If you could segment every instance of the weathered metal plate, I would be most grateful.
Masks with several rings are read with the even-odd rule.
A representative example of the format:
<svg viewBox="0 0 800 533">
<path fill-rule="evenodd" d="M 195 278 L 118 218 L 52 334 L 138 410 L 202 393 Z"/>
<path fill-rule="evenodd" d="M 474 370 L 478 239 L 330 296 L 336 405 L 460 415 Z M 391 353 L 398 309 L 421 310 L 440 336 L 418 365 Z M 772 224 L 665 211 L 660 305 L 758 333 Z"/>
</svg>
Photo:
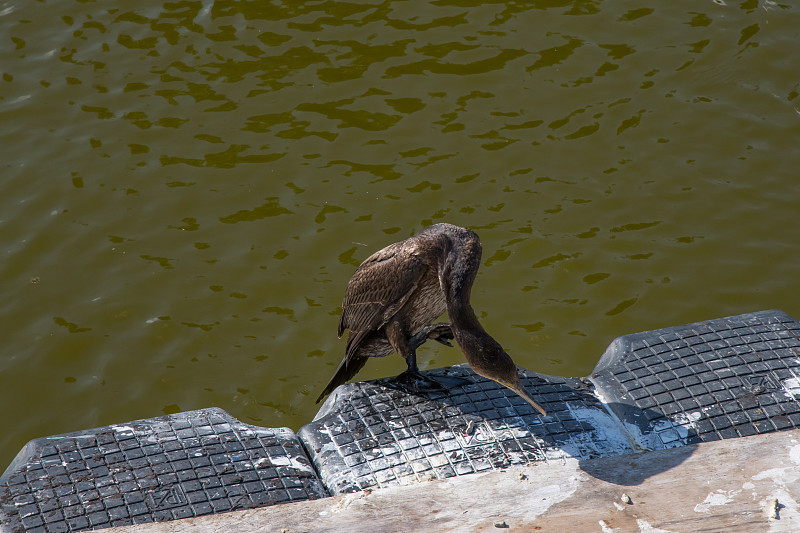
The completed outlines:
<svg viewBox="0 0 800 533">
<path fill-rule="evenodd" d="M 0 478 L 0 532 L 69 532 L 181 518 L 323 497 L 328 495 L 318 479 L 295 434 L 287 428 L 264 429 L 243 424 L 221 409 L 211 408 L 32 440 L 27 444 Z"/>
<path fill-rule="evenodd" d="M 624 422 L 639 446 L 648 449 L 658 449 L 800 427 L 800 321 L 778 310 L 769 310 L 628 335 L 617 338 L 607 349 L 590 378 L 604 402 Z"/>
<path fill-rule="evenodd" d="M 630 452 L 631 448 L 620 427 L 580 379 L 546 376 L 524 371 L 522 382 L 526 389 L 549 412 L 545 419 L 521 398 L 499 384 L 475 375 L 466 364 L 427 372 L 428 376 L 447 375 L 465 379 L 470 383 L 444 392 L 414 395 L 393 388 L 391 379 L 349 384 L 338 388 L 323 406 L 314 421 L 298 431 L 324 483 L 335 494 L 490 471 L 509 466 L 562 459 L 566 457 L 589 458 Z"/>
</svg>

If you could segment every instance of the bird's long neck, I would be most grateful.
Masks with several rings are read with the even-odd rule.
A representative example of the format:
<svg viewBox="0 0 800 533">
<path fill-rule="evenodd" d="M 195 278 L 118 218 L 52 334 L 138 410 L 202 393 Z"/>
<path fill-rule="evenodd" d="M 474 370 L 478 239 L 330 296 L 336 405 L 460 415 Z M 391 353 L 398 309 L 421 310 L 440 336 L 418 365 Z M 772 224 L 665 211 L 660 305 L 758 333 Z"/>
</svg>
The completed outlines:
<svg viewBox="0 0 800 533">
<path fill-rule="evenodd" d="M 491 337 L 481 325 L 470 303 L 470 292 L 479 267 L 481 256 L 481 246 L 477 236 L 472 231 L 458 238 L 450 240 L 444 254 L 439 273 L 441 287 L 445 294 L 447 309 L 454 337 L 471 368 L 478 374 L 489 379 L 498 380 L 507 386 L 516 386 L 519 380 L 516 367 L 510 357 L 495 339 Z"/>
<path fill-rule="evenodd" d="M 477 335 L 488 335 L 479 322 L 470 303 L 471 289 L 478 271 L 482 252 L 480 242 L 476 239 L 472 239 L 451 241 L 440 269 L 440 282 L 445 295 L 448 314 L 454 330 L 457 342 L 461 343 L 458 332 L 471 332 Z"/>
<path fill-rule="evenodd" d="M 471 331 L 477 334 L 487 334 L 478 320 L 473 309 L 468 301 L 458 301 L 450 300 L 447 306 L 448 315 L 454 331 Z"/>
</svg>

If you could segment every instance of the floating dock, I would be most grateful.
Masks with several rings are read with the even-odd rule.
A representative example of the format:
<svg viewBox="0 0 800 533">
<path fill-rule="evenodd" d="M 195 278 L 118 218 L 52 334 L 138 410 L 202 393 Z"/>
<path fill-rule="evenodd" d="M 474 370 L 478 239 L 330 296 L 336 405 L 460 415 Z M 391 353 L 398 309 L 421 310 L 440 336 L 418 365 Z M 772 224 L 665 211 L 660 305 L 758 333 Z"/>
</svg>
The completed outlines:
<svg viewBox="0 0 800 533">
<path fill-rule="evenodd" d="M 465 378 L 469 383 L 445 393 L 407 394 L 388 379 L 342 385 L 325 403 L 313 421 L 295 433 L 286 428 L 259 428 L 242 423 L 220 409 L 212 408 L 37 439 L 27 444 L 0 478 L 0 532 L 64 532 L 127 526 L 125 532 L 198 531 L 389 531 L 394 529 L 434 531 L 653 531 L 800 531 L 800 321 L 780 311 L 770 310 L 623 336 L 612 342 L 589 378 L 563 378 L 523 371 L 522 384 L 549 413 L 542 418 L 529 404 L 498 384 L 475 375 L 465 364 L 429 372 Z"/>
</svg>

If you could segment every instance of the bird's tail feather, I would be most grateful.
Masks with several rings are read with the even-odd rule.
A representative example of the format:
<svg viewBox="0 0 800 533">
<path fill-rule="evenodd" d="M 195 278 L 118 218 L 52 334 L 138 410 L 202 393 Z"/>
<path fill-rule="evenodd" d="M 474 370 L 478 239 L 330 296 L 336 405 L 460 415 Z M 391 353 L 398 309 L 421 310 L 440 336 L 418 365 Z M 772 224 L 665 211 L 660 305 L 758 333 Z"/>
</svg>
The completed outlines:
<svg viewBox="0 0 800 533">
<path fill-rule="evenodd" d="M 345 357 L 341 362 L 333 376 L 316 401 L 318 403 L 332 392 L 337 387 L 345 383 L 354 377 L 364 366 L 369 358 L 365 357 Z"/>
</svg>

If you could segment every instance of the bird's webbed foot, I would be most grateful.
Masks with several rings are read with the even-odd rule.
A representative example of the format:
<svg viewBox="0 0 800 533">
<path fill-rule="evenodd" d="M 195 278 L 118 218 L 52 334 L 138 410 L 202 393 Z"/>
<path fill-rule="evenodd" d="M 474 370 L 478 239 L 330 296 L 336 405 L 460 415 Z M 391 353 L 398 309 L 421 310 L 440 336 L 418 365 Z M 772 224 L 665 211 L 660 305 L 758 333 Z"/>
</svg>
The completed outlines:
<svg viewBox="0 0 800 533">
<path fill-rule="evenodd" d="M 453 346 L 449 341 L 453 340 L 454 336 L 450 323 L 440 323 L 426 326 L 408 340 L 409 347 L 413 350 L 417 349 L 429 339 L 434 340 L 444 345 L 452 347 Z"/>
<path fill-rule="evenodd" d="M 450 376 L 443 376 L 429 377 L 424 375 L 417 370 L 406 370 L 393 380 L 409 391 L 415 393 L 438 392 L 446 391 L 452 388 L 461 386 L 471 383 L 468 380 Z"/>
<path fill-rule="evenodd" d="M 445 391 L 446 389 L 442 384 L 423 375 L 417 370 L 407 370 L 399 375 L 393 380 L 409 391 L 414 393 L 435 392 Z"/>
</svg>

